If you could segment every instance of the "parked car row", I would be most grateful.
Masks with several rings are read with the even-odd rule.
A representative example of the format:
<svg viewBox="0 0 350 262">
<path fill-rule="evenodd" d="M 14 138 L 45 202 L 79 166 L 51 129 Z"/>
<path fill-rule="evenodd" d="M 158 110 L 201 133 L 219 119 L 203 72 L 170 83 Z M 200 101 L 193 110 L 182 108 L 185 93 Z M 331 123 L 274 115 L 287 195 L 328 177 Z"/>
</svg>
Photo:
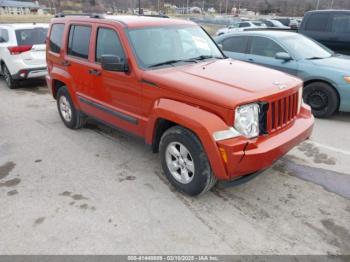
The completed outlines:
<svg viewBox="0 0 350 262">
<path fill-rule="evenodd" d="M 75 16 L 61 15 L 52 20 L 46 38 L 34 42 L 34 33 L 19 34 L 17 27 L 7 27 L 9 37 L 3 49 L 7 56 L 19 56 L 25 65 L 23 79 L 28 78 L 33 69 L 41 70 L 40 60 L 44 57 L 42 43 L 46 41 L 47 84 L 57 104 L 58 112 L 64 124 L 71 129 L 82 128 L 89 117 L 140 137 L 151 147 L 154 153 L 160 153 L 161 163 L 165 176 L 176 189 L 192 196 L 198 195 L 208 191 L 220 180 L 230 183 L 240 183 L 248 180 L 271 165 L 291 149 L 311 136 L 314 120 L 311 109 L 303 100 L 310 104 L 316 116 L 328 117 L 337 110 L 350 110 L 349 95 L 350 76 L 341 63 L 348 63 L 347 58 L 336 54 L 315 41 L 295 33 L 270 31 L 226 33 L 213 40 L 202 28 L 193 22 L 152 17 L 87 15 Z M 33 25 L 32 29 L 46 34 L 44 26 Z M 13 82 L 17 71 L 10 73 Z M 7 83 L 6 69 L 4 75 Z M 14 40 L 10 42 L 10 34 Z"/>
</svg>

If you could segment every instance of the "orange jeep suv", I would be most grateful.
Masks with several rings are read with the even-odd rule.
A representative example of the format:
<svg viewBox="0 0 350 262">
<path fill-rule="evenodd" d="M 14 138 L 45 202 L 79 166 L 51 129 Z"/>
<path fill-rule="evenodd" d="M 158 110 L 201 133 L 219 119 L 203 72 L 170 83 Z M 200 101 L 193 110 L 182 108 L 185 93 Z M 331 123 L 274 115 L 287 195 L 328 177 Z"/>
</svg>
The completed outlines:
<svg viewBox="0 0 350 262">
<path fill-rule="evenodd" d="M 312 132 L 314 120 L 309 107 L 302 102 L 302 81 L 286 74 L 259 66 L 226 58 L 210 36 L 197 24 L 187 21 L 152 17 L 95 15 L 89 16 L 70 16 L 60 15 L 51 21 L 47 42 L 47 58 L 48 70 L 47 83 L 57 103 L 59 113 L 65 125 L 72 129 L 82 128 L 88 117 L 143 138 L 155 153 L 160 153 L 162 167 L 167 178 L 177 189 L 187 194 L 194 196 L 210 190 L 218 180 L 229 181 L 239 181 L 266 169 L 295 146 L 309 138 Z"/>
</svg>

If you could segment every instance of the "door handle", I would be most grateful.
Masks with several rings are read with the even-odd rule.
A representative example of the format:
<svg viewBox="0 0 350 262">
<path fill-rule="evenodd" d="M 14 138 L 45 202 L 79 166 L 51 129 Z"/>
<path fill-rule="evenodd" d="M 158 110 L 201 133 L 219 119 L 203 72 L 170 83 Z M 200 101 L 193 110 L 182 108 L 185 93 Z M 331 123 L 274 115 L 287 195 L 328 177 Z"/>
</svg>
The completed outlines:
<svg viewBox="0 0 350 262">
<path fill-rule="evenodd" d="M 61 63 L 61 64 L 66 67 L 70 66 L 71 65 L 69 61 L 66 60 Z"/>
<path fill-rule="evenodd" d="M 101 72 L 95 69 L 89 69 L 88 73 L 89 71 L 89 74 L 97 76 L 100 76 L 101 74 Z"/>
<path fill-rule="evenodd" d="M 248 61 L 252 62 L 256 61 L 254 59 L 250 58 L 249 57 Z"/>
</svg>

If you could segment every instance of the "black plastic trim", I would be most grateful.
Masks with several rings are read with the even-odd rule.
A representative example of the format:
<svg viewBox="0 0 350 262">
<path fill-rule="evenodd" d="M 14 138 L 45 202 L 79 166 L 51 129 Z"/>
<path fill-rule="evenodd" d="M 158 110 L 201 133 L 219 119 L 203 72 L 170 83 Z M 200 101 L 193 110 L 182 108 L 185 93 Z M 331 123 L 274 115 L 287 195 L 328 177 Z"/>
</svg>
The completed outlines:
<svg viewBox="0 0 350 262">
<path fill-rule="evenodd" d="M 81 102 L 91 106 L 95 107 L 100 110 L 110 114 L 120 119 L 135 125 L 138 125 L 138 120 L 135 118 L 118 111 L 110 109 L 102 105 L 85 98 L 78 96 L 78 98 Z"/>
</svg>

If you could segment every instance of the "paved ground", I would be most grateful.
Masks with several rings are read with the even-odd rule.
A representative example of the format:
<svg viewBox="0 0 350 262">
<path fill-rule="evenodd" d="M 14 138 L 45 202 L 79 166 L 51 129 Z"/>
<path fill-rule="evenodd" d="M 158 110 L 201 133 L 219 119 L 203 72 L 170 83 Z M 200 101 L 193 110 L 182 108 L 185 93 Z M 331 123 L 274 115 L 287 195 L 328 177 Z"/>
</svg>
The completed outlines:
<svg viewBox="0 0 350 262">
<path fill-rule="evenodd" d="M 350 254 L 350 128 L 350 114 L 339 115 L 330 120 L 318 120 L 312 140 L 301 145 L 256 179 L 242 186 L 224 189 L 216 189 L 199 198 L 188 198 L 174 191 L 163 177 L 158 156 L 151 154 L 142 142 L 105 127 L 92 124 L 80 131 L 72 131 L 65 128 L 58 116 L 55 103 L 45 88 L 23 88 L 12 91 L 6 88 L 1 80 L 0 90 L 0 254 L 76 254 L 179 253 L 240 254 Z"/>
</svg>

